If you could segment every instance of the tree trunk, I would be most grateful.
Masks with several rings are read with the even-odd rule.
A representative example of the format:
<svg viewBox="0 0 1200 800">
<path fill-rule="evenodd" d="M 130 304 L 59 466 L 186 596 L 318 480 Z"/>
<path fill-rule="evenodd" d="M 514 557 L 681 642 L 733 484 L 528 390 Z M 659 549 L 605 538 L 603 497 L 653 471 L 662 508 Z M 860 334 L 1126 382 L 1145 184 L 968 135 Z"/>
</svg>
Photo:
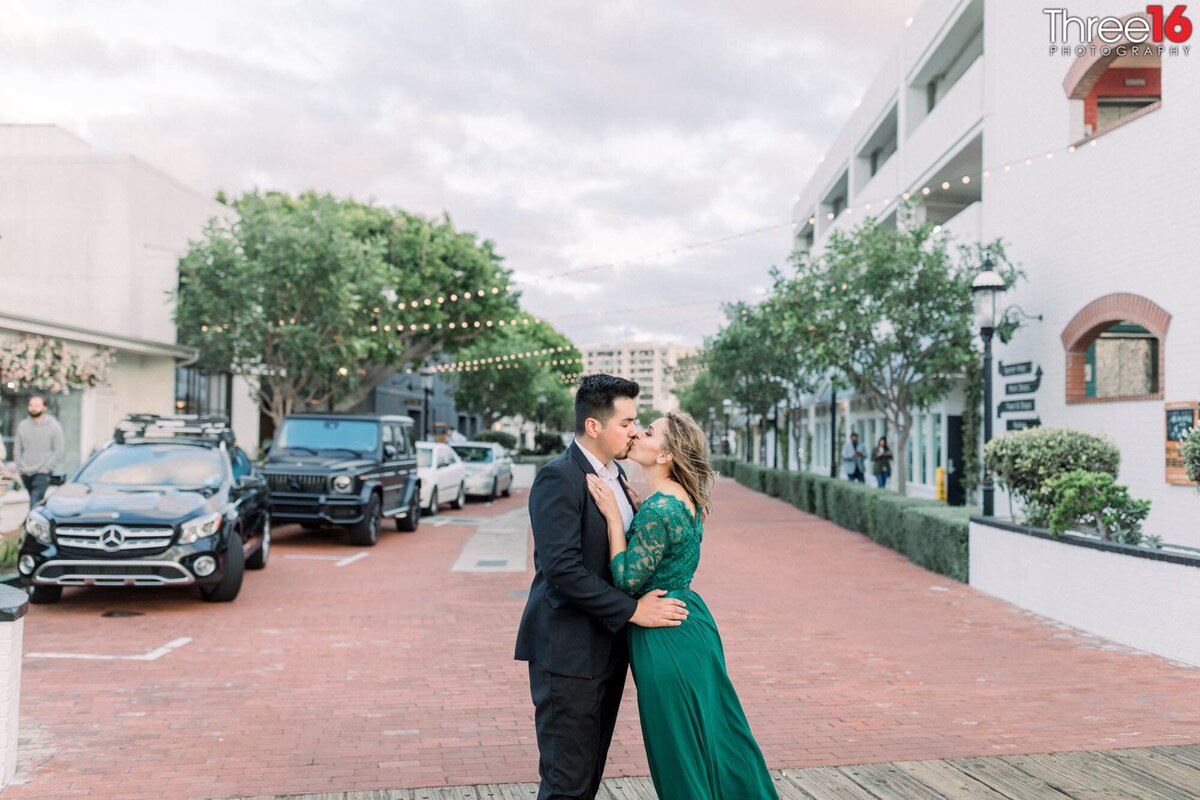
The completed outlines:
<svg viewBox="0 0 1200 800">
<path fill-rule="evenodd" d="M 902 495 L 907 495 L 907 445 L 910 432 L 911 422 L 896 422 L 896 445 L 893 458 L 895 466 L 897 492 Z"/>
</svg>

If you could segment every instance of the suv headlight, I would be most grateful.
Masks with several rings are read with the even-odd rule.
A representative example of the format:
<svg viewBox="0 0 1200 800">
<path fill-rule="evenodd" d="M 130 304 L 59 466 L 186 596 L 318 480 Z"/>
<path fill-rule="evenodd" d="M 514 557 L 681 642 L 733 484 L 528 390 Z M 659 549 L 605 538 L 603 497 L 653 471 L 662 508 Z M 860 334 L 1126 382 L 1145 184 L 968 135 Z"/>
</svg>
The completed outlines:
<svg viewBox="0 0 1200 800">
<path fill-rule="evenodd" d="M 219 531 L 222 524 L 223 518 L 220 512 L 200 517 L 183 524 L 179 544 L 184 545 L 192 543 L 200 539 L 214 535 Z"/>
<path fill-rule="evenodd" d="M 49 521 L 37 511 L 31 511 L 26 518 L 25 527 L 27 533 L 32 536 L 39 542 L 46 544 L 52 544 L 51 531 L 51 527 Z"/>
<path fill-rule="evenodd" d="M 340 493 L 351 493 L 354 487 L 354 479 L 348 475 L 339 475 L 333 478 L 332 485 L 334 490 Z"/>
</svg>

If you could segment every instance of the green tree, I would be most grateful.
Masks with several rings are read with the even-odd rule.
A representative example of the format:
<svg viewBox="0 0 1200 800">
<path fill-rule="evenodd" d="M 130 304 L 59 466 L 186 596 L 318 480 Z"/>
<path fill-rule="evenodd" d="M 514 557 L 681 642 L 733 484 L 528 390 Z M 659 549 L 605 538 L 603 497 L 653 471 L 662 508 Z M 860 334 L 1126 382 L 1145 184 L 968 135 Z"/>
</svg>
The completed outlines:
<svg viewBox="0 0 1200 800">
<path fill-rule="evenodd" d="M 767 307 L 738 302 L 725 306 L 727 322 L 717 335 L 706 340 L 707 362 L 716 382 L 728 388 L 730 399 L 750 412 L 765 417 L 769 409 L 787 398 L 789 386 L 783 376 L 791 373 L 790 364 L 794 354 L 792 348 L 781 346 L 779 339 L 772 335 L 772 322 Z M 747 460 L 750 460 L 749 443 L 749 425 L 747 421 Z"/>
<path fill-rule="evenodd" d="M 182 343 L 200 348 L 205 367 L 255 377 L 260 404 L 277 423 L 292 410 L 352 408 L 404 364 L 418 364 L 435 352 L 463 347 L 495 325 L 523 324 L 515 293 L 508 291 L 508 274 L 490 242 L 456 230 L 449 219 L 430 220 L 413 214 L 311 192 L 294 197 L 287 194 L 250 192 L 226 204 L 237 213 L 233 221 L 213 220 L 181 260 L 175 316 Z"/>
<path fill-rule="evenodd" d="M 958 247 L 957 258 L 951 255 L 946 237 L 937 234 L 933 224 L 903 224 L 891 229 L 870 218 L 854 232 L 834 232 L 822 254 L 794 254 L 792 275 L 777 272 L 773 302 L 779 331 L 813 363 L 828 365 L 884 414 L 896 436 L 896 473 L 899 492 L 906 492 L 906 451 L 914 410 L 924 408 L 945 396 L 976 355 L 971 285 L 988 250 L 997 270 L 1011 285 L 1020 273 L 1008 263 L 1001 242 Z"/>
<path fill-rule="evenodd" d="M 496 328 L 456 354 L 456 358 L 464 367 L 455 390 L 455 403 L 460 407 L 482 415 L 487 428 L 504 417 L 519 416 L 562 431 L 570 424 L 572 404 L 568 380 L 561 376 L 578 374 L 581 356 L 570 340 L 546 323 L 528 326 Z"/>
</svg>

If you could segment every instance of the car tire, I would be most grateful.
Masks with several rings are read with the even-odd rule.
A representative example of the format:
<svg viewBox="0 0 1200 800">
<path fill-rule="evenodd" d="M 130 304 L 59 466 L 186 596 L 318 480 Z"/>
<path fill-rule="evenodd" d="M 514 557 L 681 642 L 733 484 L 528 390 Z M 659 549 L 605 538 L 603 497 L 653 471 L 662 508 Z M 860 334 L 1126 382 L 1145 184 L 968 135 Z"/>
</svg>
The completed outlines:
<svg viewBox="0 0 1200 800">
<path fill-rule="evenodd" d="M 200 592 L 203 599 L 209 602 L 231 602 L 237 597 L 243 581 L 245 564 L 241 538 L 235 531 L 230 537 L 222 579 L 215 585 L 201 587 Z"/>
<path fill-rule="evenodd" d="M 250 558 L 246 560 L 246 567 L 253 570 L 260 570 L 266 567 L 269 557 L 271 542 L 271 524 L 269 512 L 265 518 L 263 526 L 262 539 L 259 548 Z"/>
<path fill-rule="evenodd" d="M 511 473 L 508 480 L 508 481 L 502 493 L 503 497 L 507 497 L 511 496 L 512 490 L 513 479 Z"/>
<path fill-rule="evenodd" d="M 429 516 L 436 516 L 439 510 L 439 502 L 437 489 L 436 487 L 431 490 L 430 502 L 428 507 L 424 512 Z"/>
<path fill-rule="evenodd" d="M 456 497 L 452 503 L 452 507 L 457 510 L 460 510 L 464 508 L 466 504 L 466 500 L 465 483 L 460 483 Z"/>
<path fill-rule="evenodd" d="M 490 491 L 486 498 L 488 502 L 493 502 L 499 497 L 498 486 L 499 481 L 497 476 L 493 481 Z"/>
<path fill-rule="evenodd" d="M 381 529 L 380 502 L 378 494 L 372 494 L 364 511 L 362 520 L 350 528 L 349 539 L 352 545 L 362 547 L 372 547 L 379 541 Z"/>
<path fill-rule="evenodd" d="M 29 591 L 30 603 L 35 604 L 48 604 L 57 603 L 61 598 L 63 586 L 32 586 Z"/>
<path fill-rule="evenodd" d="M 404 515 L 396 517 L 396 521 L 397 529 L 404 532 L 414 532 L 418 529 L 422 513 L 419 503 L 419 491 L 414 493 L 414 498 L 408 510 Z"/>
</svg>

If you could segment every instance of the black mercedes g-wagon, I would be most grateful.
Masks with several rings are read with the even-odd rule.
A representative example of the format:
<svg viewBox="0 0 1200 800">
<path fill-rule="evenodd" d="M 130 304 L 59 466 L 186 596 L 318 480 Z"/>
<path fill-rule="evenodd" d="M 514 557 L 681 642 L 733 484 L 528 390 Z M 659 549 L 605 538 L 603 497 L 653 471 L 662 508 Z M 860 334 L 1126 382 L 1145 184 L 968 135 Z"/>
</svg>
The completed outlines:
<svg viewBox="0 0 1200 800">
<path fill-rule="evenodd" d="M 420 522 L 419 484 L 412 418 L 405 416 L 384 416 L 306 413 L 285 416 L 271 445 L 263 470 L 271 490 L 271 518 L 277 523 L 300 523 L 309 529 L 329 525 L 348 528 L 351 545 L 372 546 L 378 541 L 383 517 L 395 517 L 398 530 L 415 532 Z"/>
</svg>

